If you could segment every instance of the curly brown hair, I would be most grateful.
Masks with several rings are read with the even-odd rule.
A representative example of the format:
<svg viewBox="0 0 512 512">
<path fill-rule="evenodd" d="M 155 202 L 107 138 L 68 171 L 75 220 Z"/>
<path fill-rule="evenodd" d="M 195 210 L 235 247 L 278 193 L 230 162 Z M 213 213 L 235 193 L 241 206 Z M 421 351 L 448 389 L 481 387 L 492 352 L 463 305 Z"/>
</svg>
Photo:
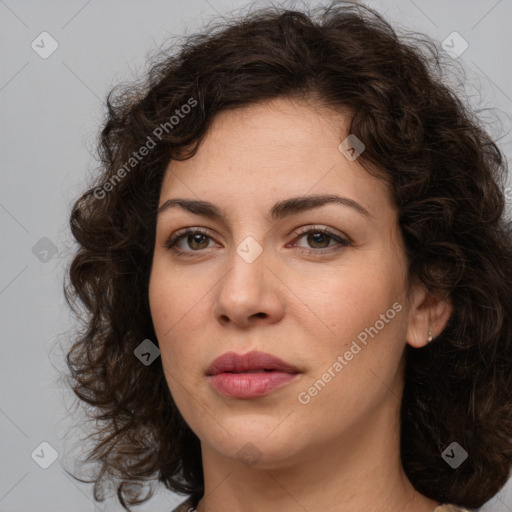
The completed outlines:
<svg viewBox="0 0 512 512">
<path fill-rule="evenodd" d="M 512 463 L 512 227 L 505 217 L 506 160 L 482 123 L 442 77 L 450 61 L 427 35 L 404 31 L 401 37 L 379 13 L 359 3 L 334 1 L 330 5 L 302 11 L 271 6 L 220 22 L 149 59 L 150 69 L 141 81 L 117 86 L 107 96 L 108 110 L 98 143 L 100 170 L 92 186 L 75 201 L 70 220 L 71 231 L 78 244 L 65 285 L 66 300 L 82 322 L 67 356 L 70 383 L 77 398 L 89 405 L 87 416 L 95 422 L 95 445 L 86 458 L 99 466 L 93 481 L 95 500 L 102 501 L 104 481 L 116 481 L 118 498 L 125 510 L 152 497 L 151 479 L 161 481 L 168 489 L 200 499 L 204 490 L 200 442 L 183 419 L 171 396 L 160 361 L 145 367 L 134 355 L 134 349 L 145 339 L 157 341 L 151 319 L 148 294 L 159 195 L 164 171 L 171 160 L 183 160 L 193 156 L 217 113 L 280 97 L 299 98 L 351 113 L 350 131 L 367 146 L 358 159 L 371 174 L 373 167 L 391 186 L 408 261 L 408 281 L 422 283 L 432 294 L 450 298 L 454 309 L 445 330 L 432 342 L 419 350 L 407 345 L 405 383 L 401 412 L 401 461 L 408 477 L 417 491 L 439 502 L 477 508 L 496 494 L 506 482 Z M 455 471 L 440 457 L 443 450 L 456 440 L 470 455 Z"/>
</svg>

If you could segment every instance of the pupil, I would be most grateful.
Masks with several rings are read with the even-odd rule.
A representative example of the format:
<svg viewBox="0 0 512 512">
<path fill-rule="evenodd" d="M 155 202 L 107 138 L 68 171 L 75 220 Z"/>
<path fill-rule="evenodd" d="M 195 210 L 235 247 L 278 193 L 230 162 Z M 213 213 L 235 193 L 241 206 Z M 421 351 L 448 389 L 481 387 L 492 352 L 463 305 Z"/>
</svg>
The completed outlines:
<svg viewBox="0 0 512 512">
<path fill-rule="evenodd" d="M 325 239 L 325 234 L 321 233 L 315 233 L 311 235 L 310 235 L 313 239 L 313 244 L 318 244 L 318 243 L 322 244 L 322 239 L 325 244 L 325 242 L 324 237 Z"/>
<path fill-rule="evenodd" d="M 193 234 L 195 235 L 190 235 L 189 240 L 190 238 L 192 239 L 191 246 L 194 246 L 194 244 L 198 244 L 201 245 L 201 239 L 205 239 L 205 235 L 201 234 Z M 203 242 L 204 244 L 204 241 Z"/>
</svg>

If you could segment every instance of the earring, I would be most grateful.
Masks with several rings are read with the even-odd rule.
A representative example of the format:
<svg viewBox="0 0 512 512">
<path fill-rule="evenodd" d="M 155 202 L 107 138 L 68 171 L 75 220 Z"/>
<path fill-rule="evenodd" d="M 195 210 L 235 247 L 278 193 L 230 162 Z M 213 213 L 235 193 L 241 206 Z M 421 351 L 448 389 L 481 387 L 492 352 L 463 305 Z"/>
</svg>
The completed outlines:
<svg viewBox="0 0 512 512">
<path fill-rule="evenodd" d="M 432 333 L 429 328 L 428 332 L 427 343 L 430 343 L 432 341 L 433 337 Z M 431 316 L 430 307 L 428 312 L 429 314 L 428 322 L 429 320 L 429 326 L 430 328 L 431 320 Z"/>
</svg>

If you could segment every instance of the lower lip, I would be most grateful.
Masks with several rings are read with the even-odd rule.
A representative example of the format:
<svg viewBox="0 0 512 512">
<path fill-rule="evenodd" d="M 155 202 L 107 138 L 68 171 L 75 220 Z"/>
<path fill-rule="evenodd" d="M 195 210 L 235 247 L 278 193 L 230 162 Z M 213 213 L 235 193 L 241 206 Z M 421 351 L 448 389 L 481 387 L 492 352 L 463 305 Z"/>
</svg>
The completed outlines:
<svg viewBox="0 0 512 512">
<path fill-rule="evenodd" d="M 295 378 L 299 374 L 293 374 L 277 371 L 272 372 L 250 373 L 222 373 L 208 377 L 213 388 L 219 393 L 228 397 L 246 399 L 264 396 L 280 388 Z"/>
</svg>

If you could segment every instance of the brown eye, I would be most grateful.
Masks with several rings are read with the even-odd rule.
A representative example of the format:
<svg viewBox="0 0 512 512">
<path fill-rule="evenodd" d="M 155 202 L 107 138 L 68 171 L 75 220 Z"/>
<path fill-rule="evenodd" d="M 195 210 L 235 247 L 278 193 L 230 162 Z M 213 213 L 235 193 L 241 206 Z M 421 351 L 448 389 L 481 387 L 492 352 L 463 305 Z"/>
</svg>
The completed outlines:
<svg viewBox="0 0 512 512">
<path fill-rule="evenodd" d="M 349 241 L 344 239 L 337 234 L 325 228 L 311 228 L 303 232 L 296 232 L 299 237 L 297 240 L 305 239 L 308 246 L 306 247 L 296 244 L 298 243 L 293 244 L 298 247 L 303 247 L 307 250 L 309 248 L 308 254 L 320 254 L 330 252 L 333 250 L 338 250 L 344 247 L 351 245 Z"/>
<path fill-rule="evenodd" d="M 204 240 L 208 238 L 206 235 L 200 234 L 194 234 L 192 235 L 187 235 L 186 240 L 189 247 L 195 249 L 202 249 L 207 247 L 208 246 L 208 242 L 206 242 L 206 246 Z"/>
<path fill-rule="evenodd" d="M 211 237 L 204 230 L 196 228 L 187 228 L 186 230 L 173 234 L 165 244 L 166 247 L 178 253 L 195 252 L 208 248 Z M 179 246 L 183 241 L 185 242 L 184 246 Z"/>
<path fill-rule="evenodd" d="M 328 247 L 330 241 L 334 238 L 322 232 L 311 232 L 307 234 L 307 240 L 310 245 L 314 248 L 321 248 Z"/>
</svg>

